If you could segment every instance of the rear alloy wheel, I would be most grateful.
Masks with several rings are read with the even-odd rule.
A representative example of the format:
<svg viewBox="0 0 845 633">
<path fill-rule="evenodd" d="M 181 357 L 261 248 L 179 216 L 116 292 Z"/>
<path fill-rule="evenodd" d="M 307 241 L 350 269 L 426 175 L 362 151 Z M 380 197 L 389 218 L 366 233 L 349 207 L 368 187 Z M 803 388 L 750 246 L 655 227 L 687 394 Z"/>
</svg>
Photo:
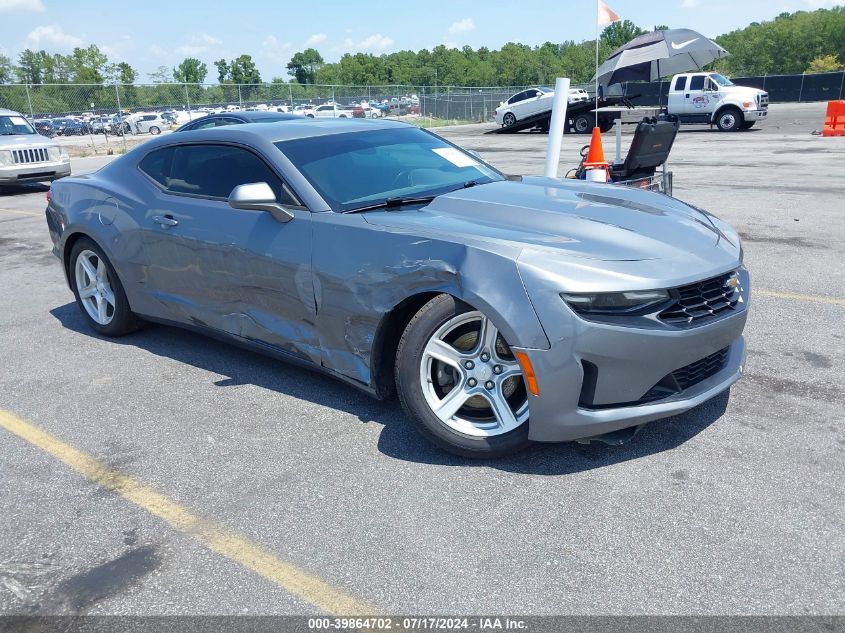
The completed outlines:
<svg viewBox="0 0 845 633">
<path fill-rule="evenodd" d="M 77 302 L 90 326 L 98 332 L 108 336 L 120 336 L 137 330 L 140 324 L 136 316 L 131 311 L 122 286 L 113 268 L 99 247 L 90 240 L 83 238 L 74 244 L 70 258 L 71 285 Z"/>
<path fill-rule="evenodd" d="M 448 295 L 440 295 L 424 306 L 411 321 L 404 332 L 397 351 L 396 370 L 397 390 L 403 407 L 425 437 L 448 452 L 465 457 L 489 458 L 510 454 L 528 446 L 528 398 L 521 368 L 509 346 L 490 319 L 482 313 Z"/>
<path fill-rule="evenodd" d="M 720 131 L 727 132 L 732 132 L 738 130 L 743 123 L 743 118 L 741 113 L 738 109 L 731 107 L 720 112 L 717 118 L 717 126 Z"/>
<path fill-rule="evenodd" d="M 509 112 L 504 115 L 503 120 L 503 126 L 508 127 L 513 126 L 516 122 L 516 116 L 511 112 Z"/>
</svg>

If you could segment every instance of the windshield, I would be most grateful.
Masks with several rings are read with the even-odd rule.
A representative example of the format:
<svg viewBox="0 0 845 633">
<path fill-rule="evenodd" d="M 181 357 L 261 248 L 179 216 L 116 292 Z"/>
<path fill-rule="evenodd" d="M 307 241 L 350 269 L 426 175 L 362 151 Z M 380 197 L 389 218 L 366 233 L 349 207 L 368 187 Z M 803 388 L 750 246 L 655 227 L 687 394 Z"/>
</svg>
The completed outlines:
<svg viewBox="0 0 845 633">
<path fill-rule="evenodd" d="M 0 115 L 0 136 L 31 134 L 37 133 L 24 117 L 17 115 Z"/>
<path fill-rule="evenodd" d="M 481 184 L 505 179 L 500 173 L 482 163 L 472 155 L 444 141 L 435 135 L 417 128 L 400 128 L 336 134 L 278 142 L 277 146 L 321 195 L 334 211 L 342 212 L 384 202 L 389 198 L 434 196 L 464 187 L 468 183 Z"/>
<path fill-rule="evenodd" d="M 718 84 L 723 87 L 730 86 L 734 85 L 730 80 L 720 74 L 716 73 L 712 73 L 710 76 L 712 80 L 713 80 Z"/>
</svg>

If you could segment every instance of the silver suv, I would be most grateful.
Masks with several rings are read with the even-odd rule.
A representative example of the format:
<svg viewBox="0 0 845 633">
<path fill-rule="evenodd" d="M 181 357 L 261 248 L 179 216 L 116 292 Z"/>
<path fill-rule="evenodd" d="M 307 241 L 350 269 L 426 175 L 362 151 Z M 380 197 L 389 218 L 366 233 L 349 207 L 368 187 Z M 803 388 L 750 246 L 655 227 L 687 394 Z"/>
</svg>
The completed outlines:
<svg viewBox="0 0 845 633">
<path fill-rule="evenodd" d="M 44 182 L 70 175 L 71 171 L 69 155 L 56 141 L 38 134 L 24 116 L 17 112 L 0 108 L 0 186 L 31 182 Z"/>
</svg>

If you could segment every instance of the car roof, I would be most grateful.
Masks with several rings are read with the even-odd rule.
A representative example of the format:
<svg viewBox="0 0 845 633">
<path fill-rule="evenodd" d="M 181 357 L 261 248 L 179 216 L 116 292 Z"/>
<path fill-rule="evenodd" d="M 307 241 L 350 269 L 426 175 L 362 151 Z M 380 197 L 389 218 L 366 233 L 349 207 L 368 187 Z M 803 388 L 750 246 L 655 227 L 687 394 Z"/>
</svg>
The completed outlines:
<svg viewBox="0 0 845 633">
<path fill-rule="evenodd" d="M 159 137 L 144 143 L 145 149 L 178 142 L 185 142 L 188 135 L 192 142 L 201 141 L 220 141 L 239 142 L 247 144 L 264 143 L 268 142 L 272 143 L 296 139 L 381 129 L 393 129 L 416 128 L 416 126 L 397 121 L 349 118 L 314 118 L 295 116 L 291 119 L 270 123 L 248 123 L 209 128 L 191 131 L 189 135 L 176 134 Z"/>
<path fill-rule="evenodd" d="M 2 108 L 0 108 L 0 115 L 7 116 L 11 115 L 18 116 L 22 116 L 19 112 L 8 109 Z"/>
</svg>

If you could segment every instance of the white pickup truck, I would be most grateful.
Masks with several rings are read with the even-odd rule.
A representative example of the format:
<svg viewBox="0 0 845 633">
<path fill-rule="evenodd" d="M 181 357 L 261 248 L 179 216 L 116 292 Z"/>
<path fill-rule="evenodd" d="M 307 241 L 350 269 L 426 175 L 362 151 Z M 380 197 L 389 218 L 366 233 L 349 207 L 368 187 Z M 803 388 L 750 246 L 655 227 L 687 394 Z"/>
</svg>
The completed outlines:
<svg viewBox="0 0 845 633">
<path fill-rule="evenodd" d="M 688 73 L 675 75 L 671 81 L 668 99 L 668 112 L 678 116 L 682 124 L 698 123 L 716 125 L 720 131 L 732 131 L 750 129 L 757 121 L 766 119 L 769 104 L 768 93 L 761 90 L 736 85 L 718 73 Z"/>
</svg>

